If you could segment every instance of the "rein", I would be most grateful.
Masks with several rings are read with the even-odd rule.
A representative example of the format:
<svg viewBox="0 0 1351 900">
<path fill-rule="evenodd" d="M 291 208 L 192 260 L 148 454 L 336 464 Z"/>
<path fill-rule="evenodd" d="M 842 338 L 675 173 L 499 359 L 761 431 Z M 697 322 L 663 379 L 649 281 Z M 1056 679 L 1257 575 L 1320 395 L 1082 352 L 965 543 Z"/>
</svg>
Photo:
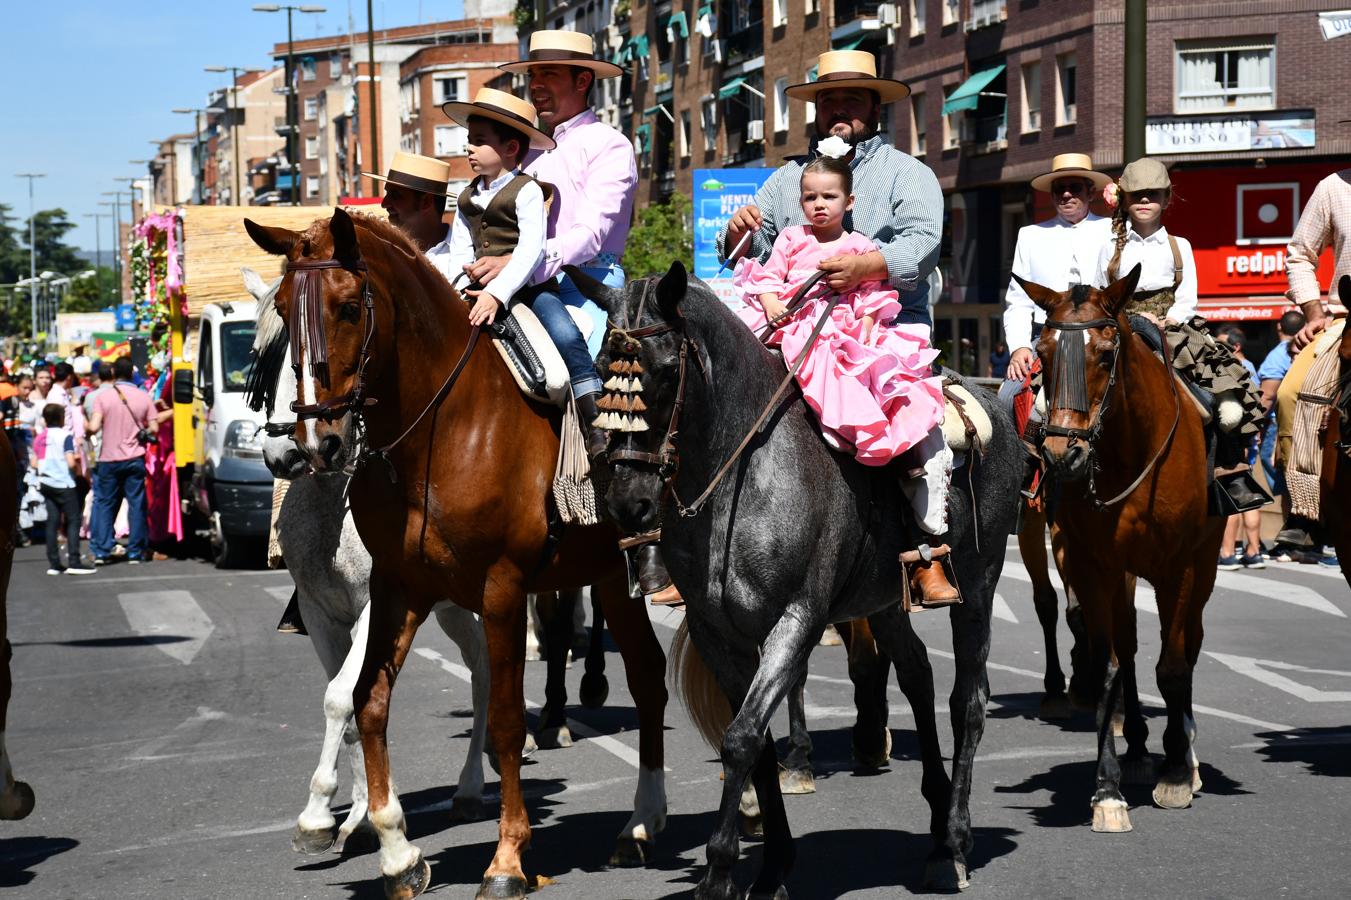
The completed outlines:
<svg viewBox="0 0 1351 900">
<path fill-rule="evenodd" d="M 1044 327 L 1065 332 L 1077 333 L 1096 328 L 1113 328 L 1112 362 L 1106 387 L 1097 410 L 1087 429 L 1044 424 L 1038 443 L 1050 436 L 1069 438 L 1069 447 L 1082 440 L 1087 445 L 1089 478 L 1088 495 L 1095 509 L 1100 511 L 1124 501 L 1150 474 L 1170 445 L 1180 420 L 1181 402 L 1174 373 L 1170 347 L 1166 338 L 1162 342 L 1162 355 L 1175 407 L 1173 420 L 1166 436 L 1144 469 L 1127 488 L 1107 501 L 1098 499 L 1095 486 L 1096 448 L 1118 379 L 1118 370 L 1121 353 L 1120 324 L 1113 318 L 1101 318 L 1082 322 L 1047 321 Z M 1087 412 L 1086 385 L 1086 365 L 1082 341 L 1063 346 L 1057 341 L 1057 360 L 1052 388 L 1053 404 L 1047 415 L 1065 399 L 1067 408 L 1081 412 Z M 1067 346 L 1078 346 L 1077 364 L 1072 358 L 1063 366 L 1060 358 Z M 1074 405 L 1076 396 L 1083 398 L 1080 406 Z M 1075 379 L 1069 384 L 1064 383 L 1067 378 Z"/>
</svg>

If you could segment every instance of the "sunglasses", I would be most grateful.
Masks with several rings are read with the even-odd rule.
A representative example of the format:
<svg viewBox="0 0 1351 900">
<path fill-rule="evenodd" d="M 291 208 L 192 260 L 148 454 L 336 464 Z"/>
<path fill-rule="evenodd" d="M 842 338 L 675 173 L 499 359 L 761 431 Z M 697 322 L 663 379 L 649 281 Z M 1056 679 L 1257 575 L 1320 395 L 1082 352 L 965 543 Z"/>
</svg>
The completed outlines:
<svg viewBox="0 0 1351 900">
<path fill-rule="evenodd" d="M 1077 195 L 1089 193 L 1089 185 L 1085 182 L 1076 180 L 1071 182 L 1056 182 L 1052 184 L 1052 195 L 1061 195 L 1067 193 Z"/>
</svg>

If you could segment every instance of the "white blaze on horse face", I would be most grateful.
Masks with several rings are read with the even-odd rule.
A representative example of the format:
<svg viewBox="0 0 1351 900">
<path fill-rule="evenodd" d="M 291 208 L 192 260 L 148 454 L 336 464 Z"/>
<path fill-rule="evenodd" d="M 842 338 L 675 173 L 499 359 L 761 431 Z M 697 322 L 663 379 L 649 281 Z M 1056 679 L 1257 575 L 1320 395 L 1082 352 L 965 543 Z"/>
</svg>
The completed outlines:
<svg viewBox="0 0 1351 900">
<path fill-rule="evenodd" d="M 297 326 L 300 330 L 299 334 L 302 351 L 300 360 L 294 361 L 299 369 L 299 382 L 302 404 L 309 406 L 317 403 L 316 384 L 311 368 L 307 363 L 311 350 L 308 346 L 308 318 L 307 304 L 297 301 L 299 314 Z M 304 446 L 310 450 L 317 450 L 317 420 L 311 417 L 304 420 L 306 440 Z"/>
</svg>

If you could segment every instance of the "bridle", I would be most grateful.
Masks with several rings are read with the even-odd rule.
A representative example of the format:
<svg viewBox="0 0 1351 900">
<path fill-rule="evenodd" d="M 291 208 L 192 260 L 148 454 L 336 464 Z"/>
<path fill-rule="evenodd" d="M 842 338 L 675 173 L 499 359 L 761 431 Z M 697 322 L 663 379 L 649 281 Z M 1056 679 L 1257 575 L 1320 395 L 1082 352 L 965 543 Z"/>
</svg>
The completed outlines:
<svg viewBox="0 0 1351 900">
<path fill-rule="evenodd" d="M 1039 444 L 1047 437 L 1066 437 L 1071 448 L 1081 441 L 1085 444 L 1088 456 L 1088 480 L 1087 495 L 1094 508 L 1100 511 L 1124 501 L 1149 475 L 1170 445 L 1180 420 L 1181 404 L 1168 343 L 1165 335 L 1162 352 L 1175 406 L 1174 418 L 1167 435 L 1145 468 L 1126 489 L 1107 501 L 1100 500 L 1096 493 L 1097 447 L 1117 384 L 1121 350 L 1121 325 L 1115 318 L 1099 318 L 1081 322 L 1047 320 L 1044 328 L 1076 334 L 1099 328 L 1112 328 L 1112 359 L 1107 383 L 1097 408 L 1087 428 L 1068 427 L 1047 423 L 1042 426 Z M 1067 372 L 1056 366 L 1055 384 L 1046 384 L 1046 389 L 1053 399 L 1047 410 L 1047 420 L 1067 388 L 1059 381 L 1068 375 L 1080 382 L 1086 381 L 1086 364 L 1081 351 L 1077 370 Z M 1057 345 L 1057 354 L 1065 352 L 1065 348 Z"/>
<path fill-rule="evenodd" d="M 611 353 L 637 357 L 642 340 L 674 331 L 681 333 L 678 383 L 670 421 L 657 453 L 635 450 L 630 446 L 610 451 L 607 458 L 610 463 L 623 462 L 654 467 L 674 502 L 680 517 L 695 517 L 756 436 L 762 432 L 786 391 L 805 361 L 841 296 L 837 292 L 828 299 L 805 346 L 749 430 L 700 495 L 688 505 L 683 502 L 676 491 L 674 482 L 679 468 L 679 457 L 677 445 L 679 418 L 684 405 L 689 359 L 693 357 L 706 383 L 708 378 L 696 340 L 668 321 L 640 327 L 630 327 L 625 304 L 622 322 L 609 321 Z M 827 273 L 820 271 L 800 287 L 783 313 L 765 325 L 761 339 L 766 341 L 771 333 L 789 320 L 808 301 L 810 292 Z M 625 539 L 620 547 L 629 547 L 660 539 L 660 529 Z M 653 278 L 643 279 L 643 289 L 635 319 L 640 321 Z"/>
</svg>

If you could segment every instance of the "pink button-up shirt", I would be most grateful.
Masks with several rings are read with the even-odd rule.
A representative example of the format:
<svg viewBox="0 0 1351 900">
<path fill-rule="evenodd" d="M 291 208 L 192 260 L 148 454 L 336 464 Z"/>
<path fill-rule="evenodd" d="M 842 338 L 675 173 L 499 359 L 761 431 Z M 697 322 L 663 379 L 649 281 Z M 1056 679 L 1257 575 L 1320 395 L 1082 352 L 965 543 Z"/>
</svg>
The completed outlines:
<svg viewBox="0 0 1351 900">
<path fill-rule="evenodd" d="M 636 162 L 632 145 L 620 132 L 599 121 L 590 108 L 556 127 L 552 135 L 558 146 L 552 151 L 535 152 L 525 167 L 525 172 L 556 189 L 549 211 L 545 257 L 531 278 L 532 283 L 544 282 L 558 273 L 563 265 L 584 265 L 603 253 L 613 254 L 615 261 L 622 257 L 630 227 L 637 179 Z"/>
</svg>

